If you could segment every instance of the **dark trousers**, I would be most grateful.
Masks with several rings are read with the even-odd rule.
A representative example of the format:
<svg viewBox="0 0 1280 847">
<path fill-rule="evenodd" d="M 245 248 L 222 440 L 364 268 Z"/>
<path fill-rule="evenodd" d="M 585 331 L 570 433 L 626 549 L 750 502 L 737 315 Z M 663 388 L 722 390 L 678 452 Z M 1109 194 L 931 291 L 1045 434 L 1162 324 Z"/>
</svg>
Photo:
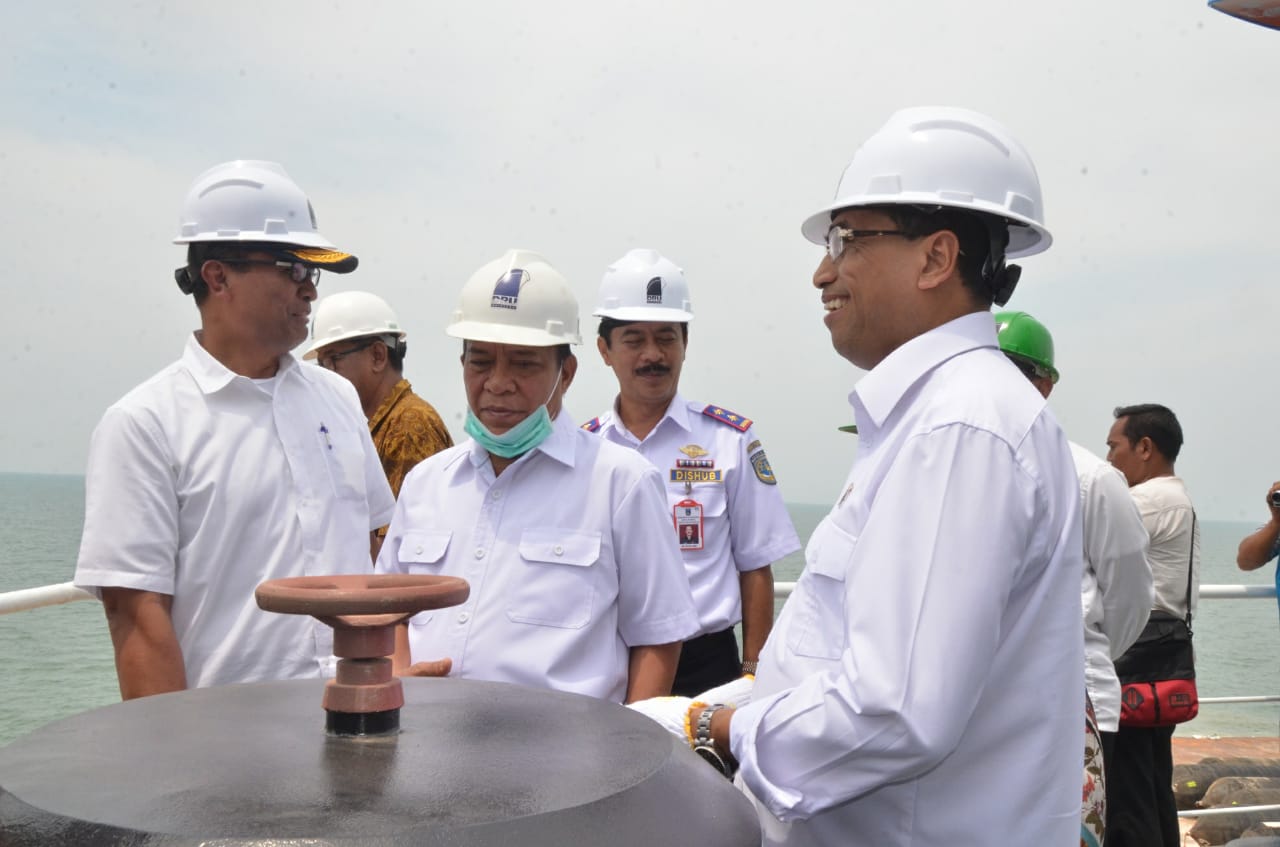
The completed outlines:
<svg viewBox="0 0 1280 847">
<path fill-rule="evenodd" d="M 710 688 L 738 678 L 741 674 L 741 665 L 735 633 L 732 627 L 725 630 L 700 636 L 683 643 L 672 692 L 676 696 L 693 697 Z"/>
<path fill-rule="evenodd" d="M 1172 737 L 1175 727 L 1133 728 L 1122 726 L 1115 735 L 1110 755 L 1105 760 L 1107 814 L 1106 825 L 1106 847 L 1176 847 L 1180 844 L 1176 805 L 1172 785 Z"/>
</svg>

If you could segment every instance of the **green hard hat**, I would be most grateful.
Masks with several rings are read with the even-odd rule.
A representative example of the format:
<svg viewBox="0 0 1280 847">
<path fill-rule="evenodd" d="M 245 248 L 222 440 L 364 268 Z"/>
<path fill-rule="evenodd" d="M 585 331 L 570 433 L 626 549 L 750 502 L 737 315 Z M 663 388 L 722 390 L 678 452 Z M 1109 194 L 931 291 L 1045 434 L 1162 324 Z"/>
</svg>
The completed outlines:
<svg viewBox="0 0 1280 847">
<path fill-rule="evenodd" d="M 1034 366 L 1037 376 L 1050 378 L 1054 384 L 1059 380 L 1059 374 L 1054 365 L 1054 346 L 1052 336 L 1046 327 L 1032 316 L 1023 311 L 1005 311 L 994 314 L 999 345 L 1002 351 L 1008 355 L 1029 363 Z"/>
</svg>

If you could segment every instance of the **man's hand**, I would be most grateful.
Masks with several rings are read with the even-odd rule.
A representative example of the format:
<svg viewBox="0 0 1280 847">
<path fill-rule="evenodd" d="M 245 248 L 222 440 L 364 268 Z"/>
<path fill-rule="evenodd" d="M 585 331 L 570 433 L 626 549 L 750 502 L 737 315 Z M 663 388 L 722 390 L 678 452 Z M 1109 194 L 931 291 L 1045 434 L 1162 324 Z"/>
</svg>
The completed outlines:
<svg viewBox="0 0 1280 847">
<path fill-rule="evenodd" d="M 696 705 L 700 710 L 703 704 L 690 698 L 675 696 L 663 696 L 631 702 L 627 707 L 651 719 L 672 734 L 687 743 L 692 744 L 692 729 L 689 719 L 689 713 Z"/>
<path fill-rule="evenodd" d="M 749 674 L 703 692 L 693 699 L 709 705 L 726 705 L 737 709 L 750 703 L 755 680 L 754 675 Z"/>
<path fill-rule="evenodd" d="M 451 657 L 437 660 L 418 662 L 411 665 L 398 675 L 406 677 L 445 677 L 450 673 L 452 665 Z"/>
<path fill-rule="evenodd" d="M 1280 540 L 1280 508 L 1273 505 L 1271 499 L 1274 493 L 1280 490 L 1280 482 L 1276 482 L 1270 487 L 1266 496 L 1266 502 L 1270 517 L 1268 523 L 1246 537 L 1238 546 L 1237 565 L 1241 570 L 1250 571 L 1261 567 L 1271 560 L 1277 544 Z"/>
</svg>

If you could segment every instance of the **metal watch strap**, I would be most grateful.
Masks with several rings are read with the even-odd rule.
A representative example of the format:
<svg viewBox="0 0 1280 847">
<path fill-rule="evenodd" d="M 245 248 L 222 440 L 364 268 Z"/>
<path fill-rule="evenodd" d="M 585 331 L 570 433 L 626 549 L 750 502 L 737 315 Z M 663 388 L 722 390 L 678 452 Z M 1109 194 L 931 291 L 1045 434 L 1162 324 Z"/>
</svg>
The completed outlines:
<svg viewBox="0 0 1280 847">
<path fill-rule="evenodd" d="M 706 746 L 715 746 L 711 736 L 711 723 L 712 717 L 716 711 L 726 707 L 722 704 L 713 704 L 704 708 L 699 715 L 694 727 L 695 731 L 693 742 L 693 747 Z"/>
<path fill-rule="evenodd" d="M 715 743 L 711 736 L 711 723 L 714 713 L 719 710 L 727 708 L 724 704 L 713 704 L 703 709 L 699 715 L 695 724 L 695 732 L 692 746 L 694 751 L 725 777 L 732 779 L 737 769 L 737 763 L 731 755 L 722 753 L 716 748 Z"/>
</svg>

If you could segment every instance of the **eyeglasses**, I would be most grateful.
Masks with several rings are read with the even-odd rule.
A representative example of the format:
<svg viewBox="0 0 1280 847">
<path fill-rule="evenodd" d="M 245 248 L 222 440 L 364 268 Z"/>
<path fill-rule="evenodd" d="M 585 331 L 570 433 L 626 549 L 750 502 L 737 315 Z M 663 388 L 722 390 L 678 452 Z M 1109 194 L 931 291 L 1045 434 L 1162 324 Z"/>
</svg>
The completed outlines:
<svg viewBox="0 0 1280 847">
<path fill-rule="evenodd" d="M 287 269 L 289 278 L 295 283 L 300 284 L 309 280 L 314 285 L 318 285 L 320 269 L 297 261 L 247 259 L 219 259 L 225 264 L 234 266 L 241 265 L 255 265 L 272 266 Z"/>
<path fill-rule="evenodd" d="M 374 338 L 346 350 L 317 357 L 317 362 L 320 366 L 336 372 L 336 366 L 339 360 L 368 348 L 380 339 Z"/>
<path fill-rule="evenodd" d="M 1033 380 L 1038 378 L 1043 379 L 1052 379 L 1052 373 L 1046 368 L 1038 364 L 1019 356 L 1007 355 L 1007 357 L 1027 378 Z"/>
<path fill-rule="evenodd" d="M 846 245 L 856 239 L 877 236 L 893 235 L 906 236 L 901 230 L 865 230 L 849 229 L 838 226 L 832 226 L 827 232 L 827 252 L 833 262 L 838 260 L 842 254 Z"/>
</svg>

